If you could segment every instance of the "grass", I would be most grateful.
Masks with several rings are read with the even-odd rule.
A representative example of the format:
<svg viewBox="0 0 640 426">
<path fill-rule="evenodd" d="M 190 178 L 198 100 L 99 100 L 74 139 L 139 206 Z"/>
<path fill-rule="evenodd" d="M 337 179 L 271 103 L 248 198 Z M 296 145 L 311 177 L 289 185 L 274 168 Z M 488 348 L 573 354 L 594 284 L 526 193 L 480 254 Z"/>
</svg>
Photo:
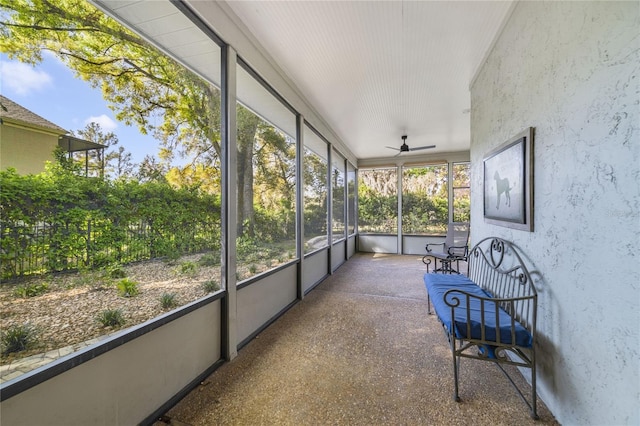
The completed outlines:
<svg viewBox="0 0 640 426">
<path fill-rule="evenodd" d="M 122 266 L 118 265 L 113 265 L 107 269 L 107 272 L 110 278 L 114 279 L 118 279 L 125 278 L 126 276 L 126 272 Z"/>
<path fill-rule="evenodd" d="M 175 268 L 176 273 L 183 275 L 191 276 L 195 275 L 198 271 L 199 268 L 197 263 L 192 261 L 187 261 L 180 263 L 176 269 Z"/>
<path fill-rule="evenodd" d="M 122 313 L 121 309 L 108 309 L 99 313 L 96 319 L 103 327 L 117 327 L 122 326 L 126 322 Z"/>
<path fill-rule="evenodd" d="M 204 290 L 208 293 L 212 293 L 220 290 L 220 284 L 214 280 L 207 280 L 209 281 L 205 281 L 202 285 Z"/>
<path fill-rule="evenodd" d="M 45 281 L 41 283 L 23 284 L 18 286 L 14 291 L 14 295 L 17 297 L 28 298 L 37 296 L 44 293 L 48 290 L 49 286 Z"/>
<path fill-rule="evenodd" d="M 219 253 L 217 256 L 213 253 L 207 253 L 202 255 L 198 261 L 198 264 L 202 266 L 213 266 L 220 265 L 221 262 Z"/>
<path fill-rule="evenodd" d="M 37 342 L 37 334 L 35 328 L 29 324 L 25 324 L 21 325 L 12 325 L 2 332 L 0 340 L 2 345 L 2 354 L 5 355 L 16 352 L 20 352 L 30 348 Z"/>
<path fill-rule="evenodd" d="M 78 271 L 72 279 L 68 281 L 64 288 L 69 289 L 87 287 L 94 291 L 100 291 L 106 289 L 110 280 L 106 277 L 102 270 L 92 270 L 84 268 Z"/>
<path fill-rule="evenodd" d="M 170 309 L 177 306 L 176 294 L 174 293 L 163 293 L 160 298 L 160 302 L 163 309 L 166 310 Z"/>
</svg>

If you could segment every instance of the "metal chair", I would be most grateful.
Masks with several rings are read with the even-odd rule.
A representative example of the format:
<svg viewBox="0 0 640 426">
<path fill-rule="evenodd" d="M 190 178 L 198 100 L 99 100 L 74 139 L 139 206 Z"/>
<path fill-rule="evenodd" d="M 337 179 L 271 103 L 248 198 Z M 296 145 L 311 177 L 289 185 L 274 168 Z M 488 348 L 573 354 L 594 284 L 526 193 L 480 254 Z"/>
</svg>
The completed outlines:
<svg viewBox="0 0 640 426">
<path fill-rule="evenodd" d="M 430 243 L 425 246 L 427 253 L 421 260 L 427 265 L 427 273 L 429 273 L 429 267 L 433 261 L 433 273 L 441 272 L 450 274 L 453 273 L 459 274 L 459 261 L 468 261 L 468 244 L 470 229 L 469 223 L 465 222 L 453 222 L 448 225 L 447 234 L 443 243 Z M 442 251 L 433 251 L 432 247 L 442 246 Z M 438 268 L 438 260 L 441 264 Z M 455 261 L 456 267 L 452 267 Z"/>
</svg>

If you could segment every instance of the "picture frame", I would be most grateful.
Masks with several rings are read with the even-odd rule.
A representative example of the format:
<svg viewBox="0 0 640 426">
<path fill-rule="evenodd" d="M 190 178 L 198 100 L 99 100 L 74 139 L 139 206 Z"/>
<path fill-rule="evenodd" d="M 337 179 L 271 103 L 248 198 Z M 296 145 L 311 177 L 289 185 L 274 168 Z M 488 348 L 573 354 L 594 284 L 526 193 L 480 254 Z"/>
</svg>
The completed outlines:
<svg viewBox="0 0 640 426">
<path fill-rule="evenodd" d="M 533 147 L 534 127 L 529 127 L 492 151 L 483 160 L 483 177 L 484 217 L 485 223 L 526 231 L 533 232 Z"/>
</svg>

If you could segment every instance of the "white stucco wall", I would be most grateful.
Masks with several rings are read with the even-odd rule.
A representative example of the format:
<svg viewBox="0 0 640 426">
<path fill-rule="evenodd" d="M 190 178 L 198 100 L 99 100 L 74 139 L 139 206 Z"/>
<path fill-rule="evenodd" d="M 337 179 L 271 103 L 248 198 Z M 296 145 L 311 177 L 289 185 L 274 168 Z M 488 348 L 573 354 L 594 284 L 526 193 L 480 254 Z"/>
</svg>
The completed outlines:
<svg viewBox="0 0 640 426">
<path fill-rule="evenodd" d="M 640 2 L 519 2 L 471 88 L 472 242 L 493 234 L 514 241 L 527 255 L 536 273 L 540 294 L 538 327 L 540 334 L 538 358 L 540 394 L 561 424 L 640 424 L 640 314 L 640 281 L 638 251 L 640 247 L 640 133 L 639 82 Z M 529 126 L 535 127 L 534 170 L 534 233 L 520 231 L 483 223 L 482 162 L 484 155 Z"/>
</svg>

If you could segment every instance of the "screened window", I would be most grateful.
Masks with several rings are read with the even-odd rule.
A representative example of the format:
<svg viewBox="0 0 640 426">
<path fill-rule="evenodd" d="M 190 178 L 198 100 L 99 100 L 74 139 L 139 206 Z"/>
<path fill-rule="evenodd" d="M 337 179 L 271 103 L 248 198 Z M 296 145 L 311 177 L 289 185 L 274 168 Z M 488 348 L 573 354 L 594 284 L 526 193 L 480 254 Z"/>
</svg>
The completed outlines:
<svg viewBox="0 0 640 426">
<path fill-rule="evenodd" d="M 412 167 L 403 167 L 402 172 L 402 226 L 403 234 L 430 235 L 442 235 L 446 234 L 448 222 L 448 164 L 435 165 Z"/>
<path fill-rule="evenodd" d="M 347 227 L 348 235 L 351 235 L 355 233 L 356 225 L 356 171 L 354 166 L 349 162 L 347 165 L 347 216 L 348 218 L 347 223 Z"/>
<path fill-rule="evenodd" d="M 295 259 L 296 255 L 296 117 L 289 109 L 246 70 L 241 66 L 237 66 L 237 171 L 237 266 L 236 275 L 238 281 L 242 281 Z"/>
<path fill-rule="evenodd" d="M 332 172 L 331 176 L 332 192 L 332 201 L 333 205 L 332 210 L 333 223 L 332 224 L 333 240 L 334 242 L 345 237 L 345 163 L 345 159 L 341 155 L 334 151 L 332 157 Z"/>
<path fill-rule="evenodd" d="M 470 222 L 470 163 L 454 163 L 452 168 L 453 170 L 453 222 Z"/>
<path fill-rule="evenodd" d="M 0 60 L 18 73 L 33 67 L 38 75 L 48 75 L 52 83 L 35 94 L 3 87 L 3 109 L 28 110 L 73 133 L 50 142 L 43 133 L 25 130 L 13 140 L 3 138 L 3 145 L 32 139 L 39 148 L 20 165 L 3 158 L 3 166 L 16 168 L 0 171 L 3 213 L 1 217 L 2 280 L 14 280 L 15 285 L 0 287 L 0 299 L 9 301 L 11 306 L 0 318 L 0 330 L 15 330 L 24 325 L 32 337 L 26 350 L 3 350 L 3 363 L 65 347 L 64 353 L 102 335 L 145 322 L 168 311 L 220 290 L 221 193 L 220 182 L 220 48 L 170 3 L 154 4 L 153 13 L 172 14 L 187 38 L 200 47 L 183 66 L 87 2 L 61 3 L 55 8 L 46 8 L 36 1 L 26 14 L 19 2 L 3 4 L 3 19 L 12 24 L 4 27 L 2 38 L 22 41 L 3 45 L 4 53 Z M 171 54 L 190 47 L 180 46 L 165 49 Z M 77 33 L 78 23 L 72 19 L 82 19 L 82 30 Z M 28 174 L 19 171 L 24 164 L 31 170 Z M 11 375 L 27 372 L 20 368 Z M 45 151 L 47 158 L 37 157 Z"/>
<path fill-rule="evenodd" d="M 380 233 L 397 234 L 398 202 L 397 179 L 397 168 L 379 168 L 375 169 L 358 169 L 358 231 L 361 233 Z"/>
<path fill-rule="evenodd" d="M 328 246 L 328 192 L 327 188 L 328 170 L 328 146 L 315 132 L 305 125 L 304 130 L 304 157 L 303 161 L 304 171 L 304 252 L 308 253 Z"/>
</svg>

